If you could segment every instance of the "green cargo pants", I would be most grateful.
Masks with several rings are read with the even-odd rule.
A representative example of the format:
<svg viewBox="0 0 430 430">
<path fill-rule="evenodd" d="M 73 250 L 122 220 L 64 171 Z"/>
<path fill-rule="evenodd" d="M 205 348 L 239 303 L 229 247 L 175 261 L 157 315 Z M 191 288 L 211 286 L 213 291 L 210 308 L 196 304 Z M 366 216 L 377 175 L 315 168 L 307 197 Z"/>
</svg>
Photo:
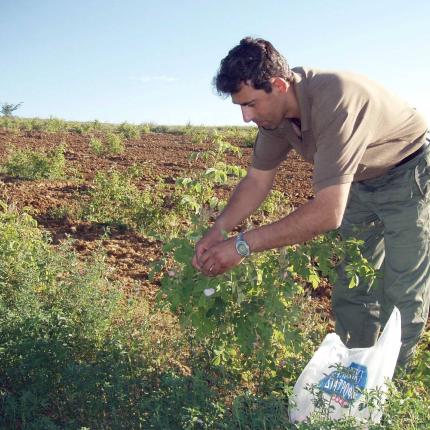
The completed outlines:
<svg viewBox="0 0 430 430">
<path fill-rule="evenodd" d="M 333 309 L 336 320 L 336 332 L 348 347 L 367 347 L 374 344 L 381 329 L 390 315 L 394 305 L 400 309 L 402 320 L 402 345 L 397 365 L 404 367 L 410 361 L 419 338 L 425 327 L 428 316 L 430 295 L 430 146 L 424 153 L 402 165 L 394 168 L 381 177 L 352 184 L 348 203 L 340 230 L 342 236 L 358 238 L 364 241 L 363 254 L 382 275 L 373 286 L 362 282 L 355 288 L 348 288 L 349 281 L 346 277 L 343 269 L 347 261 L 339 267 L 339 277 L 333 289 L 332 299 Z"/>
</svg>

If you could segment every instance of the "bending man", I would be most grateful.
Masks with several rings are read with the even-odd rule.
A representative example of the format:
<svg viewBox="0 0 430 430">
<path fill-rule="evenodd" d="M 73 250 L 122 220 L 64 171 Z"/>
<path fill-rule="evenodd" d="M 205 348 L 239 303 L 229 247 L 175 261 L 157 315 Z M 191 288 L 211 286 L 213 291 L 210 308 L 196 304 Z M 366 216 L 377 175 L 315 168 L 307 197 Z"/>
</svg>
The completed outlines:
<svg viewBox="0 0 430 430">
<path fill-rule="evenodd" d="M 371 80 L 354 74 L 301 68 L 290 69 L 286 60 L 269 42 L 262 39 L 244 38 L 223 60 L 214 82 L 219 93 L 231 96 L 233 102 L 241 108 L 244 122 L 255 122 L 259 128 L 251 165 L 246 176 L 235 189 L 226 207 L 206 234 L 197 244 L 192 264 L 206 276 L 217 276 L 238 264 L 250 253 L 304 242 L 324 232 L 339 228 L 342 235 L 364 240 L 363 255 L 384 274 L 377 288 L 362 282 L 355 289 L 349 289 L 347 280 L 341 266 L 339 279 L 333 290 L 333 309 L 336 320 L 336 331 L 348 347 L 369 347 L 376 341 L 380 328 L 390 315 L 394 305 L 400 309 L 402 320 L 402 346 L 398 364 L 404 366 L 408 363 L 427 321 L 430 297 L 430 152 L 426 137 L 427 125 L 423 117 L 405 103 Z M 314 166 L 313 175 L 314 198 L 278 221 L 240 234 L 224 241 L 222 231 L 230 231 L 259 207 L 271 189 L 277 169 L 293 148 Z"/>
</svg>

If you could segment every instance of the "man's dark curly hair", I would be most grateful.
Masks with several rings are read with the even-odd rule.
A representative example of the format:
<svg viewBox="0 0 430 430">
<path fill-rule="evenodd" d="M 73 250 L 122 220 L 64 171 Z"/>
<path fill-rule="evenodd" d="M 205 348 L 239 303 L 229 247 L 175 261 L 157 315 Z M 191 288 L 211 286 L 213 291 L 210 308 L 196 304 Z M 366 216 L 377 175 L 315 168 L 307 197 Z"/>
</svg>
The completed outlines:
<svg viewBox="0 0 430 430">
<path fill-rule="evenodd" d="M 228 55 L 222 60 L 217 75 L 213 78 L 213 83 L 219 95 L 230 95 L 238 92 L 242 83 L 249 81 L 255 89 L 262 89 L 269 94 L 272 90 L 270 79 L 274 77 L 281 77 L 290 82 L 292 81 L 292 73 L 286 59 L 275 49 L 271 43 L 263 39 L 259 38 L 246 37 L 241 40 L 239 44 L 229 51 Z"/>
</svg>

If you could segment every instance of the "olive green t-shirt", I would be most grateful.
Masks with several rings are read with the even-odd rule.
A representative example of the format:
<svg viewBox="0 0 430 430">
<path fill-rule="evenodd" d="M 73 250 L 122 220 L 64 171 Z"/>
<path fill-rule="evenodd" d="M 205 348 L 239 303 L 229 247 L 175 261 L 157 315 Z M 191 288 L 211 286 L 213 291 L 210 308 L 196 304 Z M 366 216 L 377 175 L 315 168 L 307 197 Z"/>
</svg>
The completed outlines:
<svg viewBox="0 0 430 430">
<path fill-rule="evenodd" d="M 403 159 L 418 149 L 424 142 L 427 129 L 426 121 L 417 111 L 376 83 L 363 76 L 345 72 L 322 71 L 313 69 L 294 68 L 294 86 L 300 109 L 301 117 L 300 130 L 294 131 L 294 126 L 289 119 L 285 119 L 277 129 L 269 130 L 260 127 L 254 149 L 252 165 L 258 169 L 267 170 L 275 168 L 286 158 L 289 151 L 293 148 L 306 160 L 314 164 L 313 179 L 314 190 L 318 191 L 328 186 L 374 178 L 385 173 Z"/>
</svg>

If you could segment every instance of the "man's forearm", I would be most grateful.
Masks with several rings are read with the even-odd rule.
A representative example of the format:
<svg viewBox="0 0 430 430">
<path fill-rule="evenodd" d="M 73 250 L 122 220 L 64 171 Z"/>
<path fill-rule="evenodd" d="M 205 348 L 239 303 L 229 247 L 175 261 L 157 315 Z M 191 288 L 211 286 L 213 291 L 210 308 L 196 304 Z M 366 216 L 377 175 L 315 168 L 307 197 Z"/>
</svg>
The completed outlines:
<svg viewBox="0 0 430 430">
<path fill-rule="evenodd" d="M 250 247 L 251 252 L 255 252 L 304 242 L 323 232 L 336 228 L 341 224 L 349 193 L 350 183 L 330 186 L 317 192 L 315 198 L 309 201 L 293 212 L 277 222 L 270 224 L 245 232 L 244 237 Z M 214 228 L 198 243 L 194 266 L 207 276 L 216 276 L 225 272 L 240 263 L 242 259 L 235 246 L 235 238 L 229 238 L 225 240 L 220 239 L 220 230 Z M 228 222 L 233 222 L 235 216 L 231 215 Z M 240 203 L 240 198 L 233 200 Z M 210 239 L 216 235 L 216 240 Z M 248 209 L 252 206 L 248 205 Z"/>
<path fill-rule="evenodd" d="M 273 176 L 268 175 L 264 179 L 254 176 L 247 175 L 238 185 L 235 189 L 229 200 L 228 204 L 216 220 L 213 228 L 228 232 L 232 230 L 236 226 L 255 211 L 259 207 L 266 197 L 270 190 L 273 182 Z"/>
<path fill-rule="evenodd" d="M 278 221 L 247 232 L 246 231 L 245 238 L 249 244 L 252 252 L 267 250 L 284 246 L 302 243 L 324 232 L 338 228 L 342 220 L 349 190 L 349 184 L 345 184 L 325 190 L 318 196 L 314 199 L 309 201 L 285 217 Z"/>
</svg>

